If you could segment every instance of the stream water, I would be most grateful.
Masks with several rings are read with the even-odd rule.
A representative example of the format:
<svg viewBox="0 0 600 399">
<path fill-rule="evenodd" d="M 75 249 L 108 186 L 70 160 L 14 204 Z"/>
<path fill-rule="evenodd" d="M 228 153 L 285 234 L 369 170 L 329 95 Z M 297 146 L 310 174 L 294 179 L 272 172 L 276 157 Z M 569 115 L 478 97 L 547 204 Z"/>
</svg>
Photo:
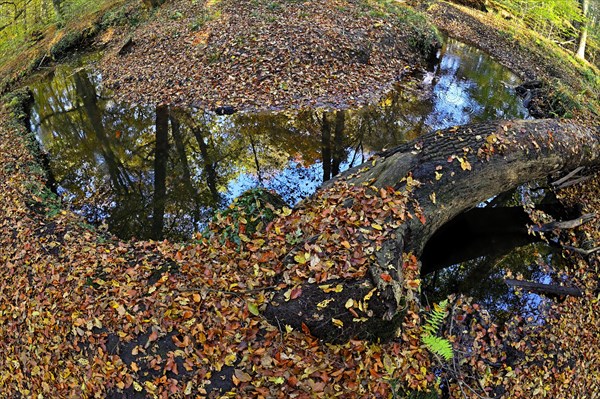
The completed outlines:
<svg viewBox="0 0 600 399">
<path fill-rule="evenodd" d="M 315 191 L 321 183 L 347 168 L 364 162 L 371 153 L 408 141 L 431 129 L 440 129 L 476 121 L 504 118 L 525 118 L 529 115 L 513 89 L 520 83 L 516 76 L 479 50 L 449 39 L 440 52 L 438 63 L 415 83 L 401 82 L 378 102 L 361 108 L 338 111 L 307 109 L 221 115 L 203 110 L 134 105 L 116 102 L 102 84 L 102 78 L 89 60 L 83 59 L 73 65 L 59 66 L 45 78 L 32 85 L 35 100 L 30 123 L 42 146 L 49 154 L 51 171 L 57 183 L 55 189 L 62 198 L 94 224 L 106 223 L 111 232 L 122 238 L 185 239 L 203 227 L 216 209 L 223 207 L 247 189 L 260 186 L 276 190 L 291 205 Z M 528 249 L 511 252 L 512 261 L 483 257 L 456 265 L 426 279 L 425 289 L 432 300 L 459 290 L 480 297 L 501 312 L 507 312 L 517 299 L 501 281 L 508 263 L 522 266 L 518 273 L 544 280 L 550 272 L 539 265 L 548 263 L 553 256 L 548 248 L 535 244 Z M 541 302 L 537 296 L 528 299 L 530 304 Z M 485 280 L 492 285 L 468 283 Z"/>
<path fill-rule="evenodd" d="M 85 59 L 74 65 L 59 67 L 44 79 L 31 86 L 35 100 L 30 125 L 50 157 L 50 168 L 58 184 L 57 193 L 92 223 L 107 223 L 110 231 L 122 238 L 161 238 L 184 239 L 203 226 L 215 208 L 222 207 L 247 189 L 261 185 L 276 190 L 292 205 L 315 190 L 325 180 L 352 165 L 362 163 L 372 152 L 391 147 L 416 137 L 425 131 L 489 119 L 527 117 L 527 112 L 512 89 L 519 83 L 517 77 L 479 50 L 450 39 L 441 51 L 439 64 L 425 75 L 419 85 L 400 83 L 376 104 L 343 111 L 316 109 L 237 114 L 220 116 L 212 112 L 133 105 L 115 102 L 109 92 L 103 89 L 101 77 Z M 431 95 L 421 95 L 429 84 Z"/>
</svg>

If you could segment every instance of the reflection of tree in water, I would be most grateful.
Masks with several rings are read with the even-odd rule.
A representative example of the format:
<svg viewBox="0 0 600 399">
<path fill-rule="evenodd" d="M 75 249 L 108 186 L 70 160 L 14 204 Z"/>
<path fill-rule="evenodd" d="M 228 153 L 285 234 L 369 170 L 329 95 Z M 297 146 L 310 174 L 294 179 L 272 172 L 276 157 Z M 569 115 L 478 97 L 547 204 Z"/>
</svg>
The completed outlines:
<svg viewBox="0 0 600 399">
<path fill-rule="evenodd" d="M 516 296 L 514 289 L 508 286 L 505 282 L 507 271 L 523 280 L 547 283 L 557 280 L 557 271 L 561 268 L 562 260 L 555 250 L 544 243 L 535 243 L 513 249 L 507 254 L 496 256 L 483 256 L 460 263 L 432 273 L 424 277 L 424 295 L 430 303 L 439 302 L 452 293 L 459 293 L 474 298 L 476 302 L 484 306 L 491 314 L 496 322 L 505 322 L 510 315 L 519 314 L 526 316 L 538 317 L 543 310 L 544 302 L 548 300 L 545 296 L 524 292 Z"/>
<path fill-rule="evenodd" d="M 517 77 L 501 65 L 495 62 L 486 54 L 474 48 L 453 40 L 448 40 L 443 50 L 443 56 L 441 62 L 437 67 L 437 80 L 433 88 L 434 102 L 433 109 L 427 118 L 427 125 L 435 129 L 441 129 L 457 125 L 462 125 L 474 120 L 485 120 L 527 116 L 527 112 L 511 88 L 519 84 Z"/>
<path fill-rule="evenodd" d="M 316 109 L 276 112 L 248 113 L 220 116 L 207 112 L 158 107 L 130 106 L 113 102 L 102 89 L 100 76 L 81 68 L 75 69 L 65 67 L 57 69 L 53 78 L 33 86 L 36 103 L 31 124 L 51 156 L 51 167 L 60 185 L 59 191 L 92 222 L 106 221 L 112 231 L 122 237 L 159 238 L 164 236 L 178 239 L 188 237 L 208 220 L 215 209 L 226 204 L 246 189 L 260 186 L 276 190 L 292 205 L 316 190 L 322 182 L 350 167 L 363 163 L 371 153 L 414 139 L 428 128 L 428 116 L 436 110 L 431 98 L 420 98 L 414 82 L 404 81 L 376 104 L 346 111 Z M 490 83 L 495 77 L 485 76 L 475 84 L 482 86 L 481 93 L 469 91 L 470 95 L 488 99 L 495 98 Z M 502 70 L 485 66 L 487 59 L 479 58 L 478 73 L 493 74 Z"/>
<path fill-rule="evenodd" d="M 463 294 L 470 297 L 487 309 L 498 324 L 505 321 L 512 315 L 519 314 L 525 317 L 532 317 L 539 322 L 543 321 L 544 312 L 550 297 L 524 291 L 516 295 L 516 290 L 504 281 L 509 278 L 545 284 L 555 284 L 559 282 L 564 265 L 560 252 L 538 234 L 531 234 L 528 227 L 533 224 L 523 204 L 528 204 L 550 215 L 557 220 L 574 218 L 578 211 L 564 208 L 552 192 L 524 185 L 500 194 L 477 207 L 460 214 L 436 232 L 426 245 L 422 259 L 423 291 L 425 299 L 430 302 L 439 302 L 454 293 Z"/>
</svg>

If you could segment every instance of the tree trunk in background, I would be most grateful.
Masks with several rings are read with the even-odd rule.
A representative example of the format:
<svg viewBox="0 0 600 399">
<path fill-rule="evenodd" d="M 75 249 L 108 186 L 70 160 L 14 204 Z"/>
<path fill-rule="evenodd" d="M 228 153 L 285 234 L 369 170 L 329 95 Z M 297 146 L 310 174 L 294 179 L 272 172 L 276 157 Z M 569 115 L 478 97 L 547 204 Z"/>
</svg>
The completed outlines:
<svg viewBox="0 0 600 399">
<path fill-rule="evenodd" d="M 176 149 L 181 163 L 184 183 L 189 194 L 194 200 L 194 209 L 193 213 L 194 221 L 194 225 L 200 221 L 200 215 L 201 203 L 199 194 L 192 180 L 192 177 L 186 151 L 186 148 L 181 135 L 180 123 L 174 115 L 170 115 L 171 130 Z"/>
<path fill-rule="evenodd" d="M 341 110 L 336 111 L 334 144 L 333 149 L 331 169 L 331 176 L 334 177 L 340 173 L 340 167 L 341 163 L 345 157 L 344 141 L 345 119 L 345 111 Z"/>
<path fill-rule="evenodd" d="M 74 75 L 76 90 L 77 94 L 83 101 L 83 106 L 85 114 L 100 145 L 99 150 L 107 166 L 113 189 L 120 194 L 127 193 L 132 185 L 126 169 L 116 155 L 106 131 L 102 117 L 102 112 L 98 106 L 96 90 L 94 86 L 85 72 L 81 72 Z"/>
<path fill-rule="evenodd" d="M 330 180 L 331 176 L 331 166 L 332 168 L 331 159 L 332 154 L 331 147 L 331 127 L 330 123 L 328 119 L 328 115 L 325 111 L 323 114 L 322 121 L 321 136 L 322 134 L 322 150 L 323 172 L 323 182 Z"/>
<path fill-rule="evenodd" d="M 288 325 L 301 330 L 304 324 L 316 337 L 332 341 L 346 341 L 354 337 L 388 339 L 393 337 L 407 299 L 403 285 L 403 254 L 411 253 L 420 261 L 426 243 L 438 229 L 461 213 L 476 206 L 483 201 L 522 184 L 552 175 L 563 175 L 580 166 L 592 166 L 600 164 L 600 127 L 589 127 L 550 119 L 484 122 L 428 133 L 409 143 L 377 155 L 366 163 L 342 173 L 338 178 L 324 184 L 322 189 L 326 190 L 339 180 L 358 185 L 367 185 L 376 189 L 390 187 L 405 192 L 419 204 L 423 222 L 416 217 L 409 218 L 392 232 L 374 253 L 375 257 L 368 266 L 370 275 L 362 279 L 338 281 L 344 288 L 339 292 L 325 293 L 315 284 L 302 285 L 302 295 L 297 299 L 286 299 L 283 292 L 277 294 L 265 312 L 267 319 L 275 325 Z M 344 306 L 349 298 L 361 298 L 369 293 L 376 288 L 369 305 L 372 315 L 368 320 L 357 322 Z M 324 310 L 316 305 L 326 299 L 332 301 Z M 333 318 L 343 322 L 343 330 L 330 322 Z"/>
<path fill-rule="evenodd" d="M 58 20 L 62 20 L 63 18 L 62 0 L 52 0 L 52 3 L 55 14 Z"/>
<path fill-rule="evenodd" d="M 575 57 L 585 60 L 585 54 L 589 22 L 587 21 L 589 8 L 589 0 L 580 0 L 582 11 L 583 16 L 585 19 L 582 23 L 580 30 L 578 45 L 578 49 Z"/>
<path fill-rule="evenodd" d="M 204 170 L 206 177 L 206 182 L 210 192 L 212 204 L 214 207 L 218 207 L 222 199 L 217 187 L 218 179 L 217 168 L 218 162 L 213 160 L 215 156 L 211 155 L 209 144 L 204 140 L 206 135 L 210 141 L 210 133 L 204 130 L 204 128 L 196 123 L 190 113 L 179 109 L 174 112 L 181 122 L 190 129 L 198 144 L 204 165 Z"/>
</svg>

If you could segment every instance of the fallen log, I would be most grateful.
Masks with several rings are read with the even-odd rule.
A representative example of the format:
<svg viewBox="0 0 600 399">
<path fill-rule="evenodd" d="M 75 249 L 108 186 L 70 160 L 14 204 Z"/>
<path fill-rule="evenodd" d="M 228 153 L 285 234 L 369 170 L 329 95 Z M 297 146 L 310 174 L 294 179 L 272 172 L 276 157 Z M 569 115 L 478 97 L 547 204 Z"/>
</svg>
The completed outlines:
<svg viewBox="0 0 600 399">
<path fill-rule="evenodd" d="M 575 122 L 546 119 L 484 122 L 428 133 L 412 142 L 379 154 L 366 163 L 351 169 L 324 185 L 322 190 L 327 190 L 340 181 L 353 185 L 369 186 L 375 194 L 378 189 L 390 187 L 407 195 L 416 206 L 414 212 L 416 217 L 410 218 L 396 228 L 378 248 L 369 265 L 369 275 L 363 279 L 341 281 L 343 298 L 333 300 L 324 307 L 317 306 L 323 298 L 316 286 L 308 283 L 300 287 L 305 294 L 295 299 L 285 298 L 283 292 L 278 292 L 264 314 L 273 325 L 287 325 L 309 331 L 328 341 L 343 341 L 353 338 L 390 339 L 398 329 L 403 311 L 417 297 L 406 290 L 403 268 L 410 254 L 420 260 L 427 241 L 438 229 L 461 213 L 475 207 L 483 201 L 527 182 L 597 164 L 600 157 L 600 128 L 581 125 Z M 370 293 L 371 312 L 367 316 L 355 317 L 345 305 L 348 298 L 363 298 Z M 320 293 L 312 299 L 310 293 Z"/>
</svg>

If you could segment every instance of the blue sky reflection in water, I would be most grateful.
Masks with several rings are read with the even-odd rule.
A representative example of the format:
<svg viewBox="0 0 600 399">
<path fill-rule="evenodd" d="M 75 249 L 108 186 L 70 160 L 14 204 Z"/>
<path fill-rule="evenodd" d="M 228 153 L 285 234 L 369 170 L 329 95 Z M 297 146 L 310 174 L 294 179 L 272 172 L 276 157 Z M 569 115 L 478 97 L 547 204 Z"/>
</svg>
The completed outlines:
<svg viewBox="0 0 600 399">
<path fill-rule="evenodd" d="M 153 107 L 116 103 L 102 87 L 101 76 L 82 64 L 60 67 L 32 86 L 36 102 L 32 114 L 31 125 L 51 160 L 51 169 L 64 199 L 94 223 L 106 222 L 112 232 L 121 237 L 185 239 L 206 222 L 215 208 L 224 206 L 246 189 L 262 185 L 276 190 L 291 204 L 312 193 L 327 177 L 365 160 L 371 153 L 415 138 L 427 130 L 501 117 L 526 118 L 527 113 L 512 88 L 518 84 L 517 77 L 478 50 L 450 39 L 441 52 L 441 62 L 420 82 L 402 82 L 375 104 L 345 111 L 316 109 L 234 114 L 230 116 L 218 116 L 211 112 L 177 109 L 161 109 L 168 126 L 166 132 L 156 128 L 159 113 Z M 166 162 L 155 162 L 165 156 Z"/>
</svg>

